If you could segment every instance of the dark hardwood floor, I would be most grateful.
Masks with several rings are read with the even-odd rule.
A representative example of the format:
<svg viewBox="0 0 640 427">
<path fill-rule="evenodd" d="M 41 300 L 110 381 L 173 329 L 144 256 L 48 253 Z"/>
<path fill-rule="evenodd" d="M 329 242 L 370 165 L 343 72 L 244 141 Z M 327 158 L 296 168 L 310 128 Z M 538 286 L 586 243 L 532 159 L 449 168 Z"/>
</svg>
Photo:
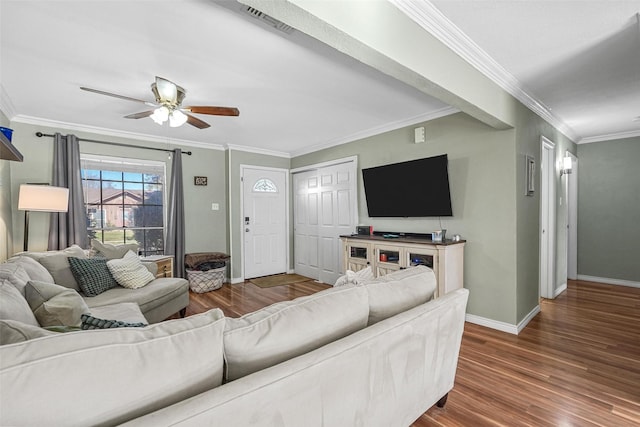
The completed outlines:
<svg viewBox="0 0 640 427">
<path fill-rule="evenodd" d="M 640 289 L 570 280 L 567 290 L 554 300 L 542 300 L 541 311 L 517 337 L 466 322 L 455 385 L 444 408 L 432 407 L 414 423 L 413 427 L 438 426 L 640 426 Z M 234 285 L 225 284 L 221 289 L 203 294 L 192 293 L 187 315 L 201 312 L 219 306 L 227 316 L 236 317 L 276 302 L 311 294 L 330 287 L 313 281 L 262 289 L 248 282 Z"/>
</svg>

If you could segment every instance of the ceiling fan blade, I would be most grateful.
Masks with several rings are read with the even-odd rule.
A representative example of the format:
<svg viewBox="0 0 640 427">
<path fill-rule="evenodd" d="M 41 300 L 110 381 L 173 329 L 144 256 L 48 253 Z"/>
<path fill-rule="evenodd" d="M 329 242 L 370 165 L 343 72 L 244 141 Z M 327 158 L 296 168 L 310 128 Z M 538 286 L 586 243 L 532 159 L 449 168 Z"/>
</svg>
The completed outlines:
<svg viewBox="0 0 640 427">
<path fill-rule="evenodd" d="M 207 106 L 189 106 L 187 107 L 183 107 L 183 109 L 192 113 L 199 114 L 217 115 L 226 116 L 239 116 L 240 113 L 238 109 L 234 107 L 229 107 Z"/>
<path fill-rule="evenodd" d="M 154 112 L 154 110 L 149 110 L 151 111 L 147 111 L 136 113 L 131 114 L 129 115 L 123 117 L 125 118 L 134 119 L 138 119 L 147 117 L 151 116 Z"/>
<path fill-rule="evenodd" d="M 145 104 L 149 106 L 157 106 L 157 104 L 147 101 L 122 95 L 120 95 L 100 90 L 90 88 L 86 87 L 80 87 L 80 89 L 86 91 L 95 93 L 108 96 L 130 101 L 137 102 Z"/>
<path fill-rule="evenodd" d="M 156 76 L 156 78 L 154 94 L 157 94 L 162 102 L 168 102 L 173 105 L 177 105 L 178 89 L 177 85 L 170 81 L 166 79 Z"/>
<path fill-rule="evenodd" d="M 210 127 L 211 126 L 207 123 L 189 114 L 185 113 L 187 117 L 187 122 L 193 126 L 198 127 L 196 128 L 202 129 Z"/>
</svg>

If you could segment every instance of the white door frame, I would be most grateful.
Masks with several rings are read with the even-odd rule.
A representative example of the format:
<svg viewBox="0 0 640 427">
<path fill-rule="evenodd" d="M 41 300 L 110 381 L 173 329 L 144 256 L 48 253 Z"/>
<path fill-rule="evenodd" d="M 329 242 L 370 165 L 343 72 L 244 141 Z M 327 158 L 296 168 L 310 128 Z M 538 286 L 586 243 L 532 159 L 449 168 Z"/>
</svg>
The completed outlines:
<svg viewBox="0 0 640 427">
<path fill-rule="evenodd" d="M 567 269 L 568 279 L 577 280 L 577 247 L 578 201 L 578 158 L 567 150 L 566 155 L 572 158 L 572 173 L 566 176 L 567 178 L 567 239 Z"/>
<path fill-rule="evenodd" d="M 241 236 L 240 243 L 240 249 L 242 256 L 242 281 L 245 281 L 245 266 L 244 235 L 245 231 L 244 218 L 244 173 L 245 169 L 272 171 L 284 172 L 285 178 L 285 198 L 286 202 L 285 211 L 285 227 L 286 233 L 285 240 L 285 248 L 286 266 L 287 272 L 291 272 L 290 265 L 290 246 L 289 242 L 290 238 L 290 234 L 289 230 L 290 224 L 289 220 L 290 202 L 290 198 L 289 169 L 240 164 L 240 177 L 241 181 L 240 190 L 240 200 L 239 225 L 238 230 Z"/>
<path fill-rule="evenodd" d="M 556 167 L 555 143 L 543 136 L 541 137 L 540 194 L 540 233 L 539 237 L 540 241 L 539 290 L 541 297 L 551 299 L 555 298 L 555 261 L 556 253 L 555 249 L 556 235 Z M 545 229 L 544 218 L 547 214 L 547 223 Z"/>
</svg>

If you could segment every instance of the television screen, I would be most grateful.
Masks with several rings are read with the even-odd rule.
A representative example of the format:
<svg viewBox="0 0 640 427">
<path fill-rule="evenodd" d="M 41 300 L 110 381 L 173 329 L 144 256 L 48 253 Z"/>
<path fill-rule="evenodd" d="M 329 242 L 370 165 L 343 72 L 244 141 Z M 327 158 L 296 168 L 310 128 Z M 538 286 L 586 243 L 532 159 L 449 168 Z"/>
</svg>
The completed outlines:
<svg viewBox="0 0 640 427">
<path fill-rule="evenodd" d="M 369 217 L 421 217 L 452 216 L 452 212 L 448 174 L 448 163 L 447 154 L 443 155 L 369 168 L 362 170 L 368 213 Z"/>
</svg>

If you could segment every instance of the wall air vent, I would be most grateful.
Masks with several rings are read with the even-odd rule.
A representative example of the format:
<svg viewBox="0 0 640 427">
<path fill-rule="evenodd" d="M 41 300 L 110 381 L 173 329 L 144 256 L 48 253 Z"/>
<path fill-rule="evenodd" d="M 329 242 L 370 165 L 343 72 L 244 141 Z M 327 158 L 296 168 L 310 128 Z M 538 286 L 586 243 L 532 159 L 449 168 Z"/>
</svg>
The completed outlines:
<svg viewBox="0 0 640 427">
<path fill-rule="evenodd" d="M 274 28 L 287 34 L 291 34 L 294 30 L 294 28 L 266 14 L 250 6 L 246 6 L 242 8 L 244 12 L 261 21 Z"/>
</svg>

